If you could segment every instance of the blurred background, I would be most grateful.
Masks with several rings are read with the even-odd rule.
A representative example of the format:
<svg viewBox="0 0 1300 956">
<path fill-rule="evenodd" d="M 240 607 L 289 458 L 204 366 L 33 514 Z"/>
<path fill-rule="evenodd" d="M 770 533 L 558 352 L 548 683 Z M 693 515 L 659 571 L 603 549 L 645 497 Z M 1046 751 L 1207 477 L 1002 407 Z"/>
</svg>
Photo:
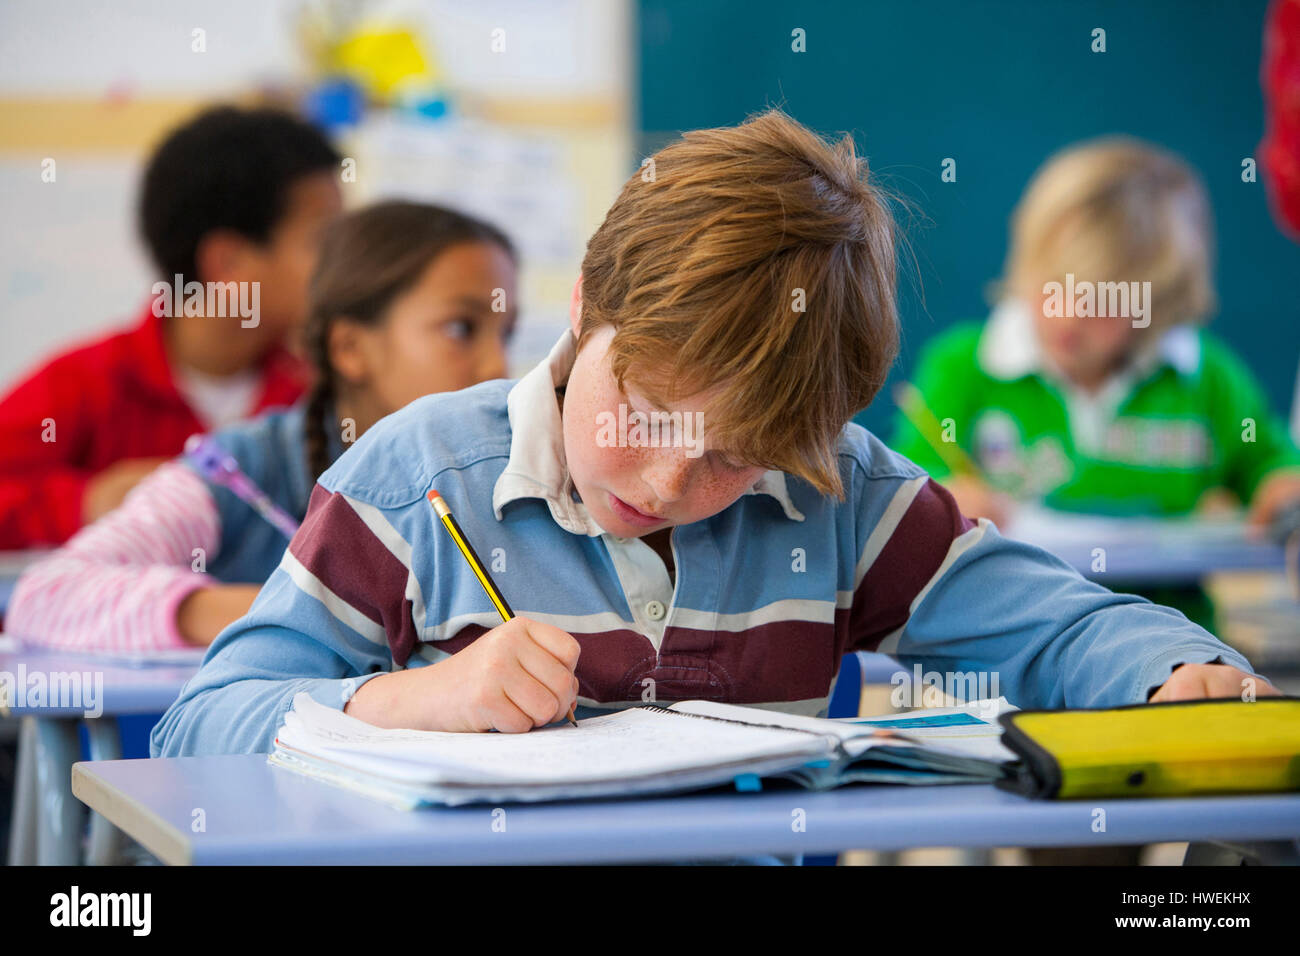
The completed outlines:
<svg viewBox="0 0 1300 956">
<path fill-rule="evenodd" d="M 852 132 L 875 173 L 909 205 L 898 209 L 911 250 L 901 275 L 904 348 L 896 375 L 908 373 L 921 343 L 952 322 L 986 315 L 986 288 L 1002 266 L 1010 211 L 1033 170 L 1059 147 L 1096 134 L 1126 132 L 1171 148 L 1186 158 L 1207 183 L 1216 216 L 1220 310 L 1211 327 L 1247 361 L 1280 414 L 1291 413 L 1300 345 L 1299 248 L 1284 237 L 1269 216 L 1263 182 L 1242 182 L 1242 160 L 1254 156 L 1264 125 L 1259 69 L 1265 2 L 1032 4 L 1007 0 L 971 5 L 957 0 L 789 3 L 772 0 L 530 0 L 330 2 L 295 0 L 198 0 L 176 3 L 10 0 L 0 7 L 0 260 L 1 382 L 70 341 L 123 322 L 143 303 L 153 280 L 135 235 L 132 213 L 141 159 L 166 129 L 214 99 L 293 103 L 332 128 L 344 154 L 357 159 L 357 178 L 345 194 L 349 206 L 389 194 L 434 199 L 487 217 L 504 227 L 522 248 L 524 314 L 513 356 L 517 373 L 543 354 L 562 319 L 585 241 L 638 161 L 683 129 L 737 123 L 754 110 L 777 104 L 822 133 Z M 893 409 L 882 399 L 858 419 L 885 434 Z M 40 159 L 58 157 L 58 185 L 41 182 Z M 1106 30 L 1107 52 L 1092 53 L 1089 36 L 1096 26 Z M 956 182 L 940 180 L 945 158 L 956 160 Z M 791 50 L 793 29 L 805 30 L 805 53 Z"/>
<path fill-rule="evenodd" d="M 1106 2 L 1043 4 L 1002 0 L 973 4 L 950 0 L 789 4 L 768 0 L 694 3 L 689 0 L 643 0 L 636 8 L 639 66 L 635 87 L 641 151 L 648 153 L 680 129 L 730 124 L 767 104 L 782 104 L 794 117 L 823 132 L 851 131 L 874 172 L 915 207 L 901 217 L 917 262 L 907 262 L 900 278 L 905 347 L 896 374 L 909 372 L 921 343 L 952 322 L 987 315 L 986 287 L 1000 272 L 1006 250 L 1009 214 L 1034 170 L 1064 145 L 1101 134 L 1127 133 L 1170 148 L 1186 159 L 1207 184 L 1217 223 L 1221 311 L 1212 326 L 1260 377 L 1279 412 L 1291 408 L 1300 351 L 1299 247 L 1283 236 L 1270 217 L 1263 184 L 1242 182 L 1242 159 L 1254 156 L 1264 125 L 1259 73 L 1266 2 Z M 890 403 L 879 401 L 858 420 L 886 435 Z M 792 53 L 788 39 L 793 26 L 807 31 L 807 53 Z M 1106 30 L 1106 53 L 1093 53 L 1090 40 L 1094 28 Z M 956 182 L 942 182 L 943 159 L 956 159 Z"/>
<path fill-rule="evenodd" d="M 554 344 L 585 244 L 634 162 L 631 112 L 631 4 L 601 0 L 339 3 L 296 0 L 198 0 L 181 4 L 132 0 L 111 4 L 82 0 L 56 4 L 22 0 L 0 6 L 0 191 L 5 211 L 0 230 L 0 307 L 6 343 L 0 354 L 0 381 L 7 381 L 57 347 L 129 320 L 147 300 L 154 277 L 136 234 L 134 207 L 143 160 L 168 129 L 214 101 L 293 105 L 331 130 L 342 154 L 356 160 L 356 181 L 344 185 L 348 207 L 395 196 L 435 201 L 479 215 L 503 227 L 518 244 L 524 265 L 520 292 L 527 306 L 515 345 L 517 364 L 525 368 Z M 57 158 L 57 183 L 42 183 L 40 160 Z"/>
<path fill-rule="evenodd" d="M 956 322 L 983 319 L 1007 250 L 1009 215 L 1033 172 L 1059 148 L 1097 135 L 1123 133 L 1166 147 L 1184 158 L 1204 181 L 1213 207 L 1219 308 L 1210 326 L 1257 376 L 1273 409 L 1299 439 L 1300 247 L 1271 216 L 1264 178 L 1242 174 L 1256 158 L 1266 124 L 1259 71 L 1267 0 L 1111 0 L 1057 5 L 1015 0 L 885 0 L 793 3 L 767 0 L 116 0 L 3 0 L 0 20 L 0 392 L 51 355 L 138 317 L 157 278 L 137 236 L 136 207 L 142 163 L 169 129 L 216 102 L 287 105 L 325 127 L 356 173 L 342 185 L 346 207 L 392 196 L 433 201 L 484 217 L 504 230 L 520 249 L 522 313 L 509 358 L 516 377 L 544 356 L 567 321 L 569 297 L 589 236 L 640 161 L 684 130 L 740 123 L 751 113 L 776 105 L 823 134 L 851 133 L 877 180 L 897 198 L 903 347 L 893 380 L 909 377 L 924 343 Z M 1292 667 L 1300 660 L 1300 607 L 1274 572 L 1219 584 L 1225 639 L 1255 653 L 1279 644 Z M 887 390 L 856 420 L 888 438 L 895 412 Z M 41 175 L 50 159 L 58 164 L 53 183 Z M 1105 52 L 1093 51 L 1097 29 L 1105 31 Z"/>
</svg>

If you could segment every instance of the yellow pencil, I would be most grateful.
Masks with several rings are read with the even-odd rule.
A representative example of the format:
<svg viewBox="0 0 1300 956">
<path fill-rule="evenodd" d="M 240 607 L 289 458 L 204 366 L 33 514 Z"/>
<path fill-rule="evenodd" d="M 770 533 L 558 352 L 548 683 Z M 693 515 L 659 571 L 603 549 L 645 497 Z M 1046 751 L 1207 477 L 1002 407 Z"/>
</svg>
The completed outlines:
<svg viewBox="0 0 1300 956">
<path fill-rule="evenodd" d="M 943 440 L 941 423 L 928 406 L 920 390 L 910 383 L 903 382 L 895 387 L 894 396 L 897 405 L 905 416 L 954 473 L 983 478 L 982 471 L 970 456 L 956 443 Z"/>
<path fill-rule="evenodd" d="M 515 615 L 498 588 L 479 559 L 476 553 L 453 516 L 446 502 L 436 490 L 431 489 L 426 495 L 437 516 L 452 538 L 504 622 L 510 621 Z M 570 724 L 576 727 L 576 703 L 570 710 L 567 718 Z"/>
</svg>

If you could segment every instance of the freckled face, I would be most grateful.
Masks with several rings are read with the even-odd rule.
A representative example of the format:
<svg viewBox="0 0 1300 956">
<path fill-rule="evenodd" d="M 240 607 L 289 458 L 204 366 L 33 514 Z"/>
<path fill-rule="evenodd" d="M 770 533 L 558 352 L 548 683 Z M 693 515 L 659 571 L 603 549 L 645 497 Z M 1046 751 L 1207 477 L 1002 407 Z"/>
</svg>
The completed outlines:
<svg viewBox="0 0 1300 956">
<path fill-rule="evenodd" d="M 742 465 L 709 445 L 706 412 L 701 433 L 695 435 L 692 443 L 675 442 L 666 447 L 633 447 L 629 444 L 604 447 L 598 439 L 603 412 L 617 422 L 619 402 L 648 416 L 652 411 L 681 412 L 683 417 L 703 410 L 708 393 L 683 399 L 670 409 L 656 409 L 627 381 L 627 394 L 620 393 L 608 362 L 607 350 L 614 333 L 613 326 L 605 326 L 591 336 L 578 354 L 566 387 L 562 413 L 566 460 L 578 494 L 600 527 L 619 538 L 641 537 L 659 530 L 708 518 L 729 506 L 764 474 L 763 467 Z"/>
</svg>

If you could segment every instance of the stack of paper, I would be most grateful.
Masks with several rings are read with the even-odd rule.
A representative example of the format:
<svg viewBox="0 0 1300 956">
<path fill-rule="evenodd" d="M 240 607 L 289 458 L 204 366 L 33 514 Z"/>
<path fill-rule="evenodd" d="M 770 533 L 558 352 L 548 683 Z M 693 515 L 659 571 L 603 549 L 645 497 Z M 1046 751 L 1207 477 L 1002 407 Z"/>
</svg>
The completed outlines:
<svg viewBox="0 0 1300 956">
<path fill-rule="evenodd" d="M 899 726 L 879 727 L 867 722 L 823 720 L 704 701 L 679 702 L 668 707 L 639 707 L 579 721 L 577 728 L 561 723 L 522 734 L 469 734 L 377 728 L 319 703 L 300 693 L 278 734 L 270 762 L 407 807 L 650 794 L 704 788 L 732 782 L 737 776 L 783 777 L 818 790 L 854 781 L 945 783 L 993 780 L 1003 775 L 1002 764 L 1012 756 L 997 741 L 996 713 L 1009 707 L 1004 700 L 892 718 Z M 924 727 L 916 716 L 960 713 L 976 722 Z"/>
</svg>

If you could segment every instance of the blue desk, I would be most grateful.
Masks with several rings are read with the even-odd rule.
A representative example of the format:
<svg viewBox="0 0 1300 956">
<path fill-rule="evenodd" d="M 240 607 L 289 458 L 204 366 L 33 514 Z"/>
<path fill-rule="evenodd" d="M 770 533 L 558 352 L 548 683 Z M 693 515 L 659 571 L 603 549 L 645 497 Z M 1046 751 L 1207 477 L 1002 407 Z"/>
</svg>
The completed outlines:
<svg viewBox="0 0 1300 956">
<path fill-rule="evenodd" d="M 755 794 L 713 793 L 664 798 L 505 806 L 504 832 L 494 831 L 491 806 L 408 812 L 267 764 L 265 754 L 78 763 L 73 767 L 72 793 L 167 863 L 175 864 L 440 864 L 585 863 L 705 859 L 761 854 L 822 854 L 857 848 L 891 850 L 929 846 L 971 847 L 1118 844 L 1189 840 L 1294 840 L 1300 832 L 1300 794 L 1172 800 L 1033 801 L 986 786 L 856 786 L 826 793 L 785 790 Z M 1106 832 L 1092 832 L 1095 807 L 1106 809 Z M 791 825 L 796 810 L 804 811 L 804 832 Z"/>
<path fill-rule="evenodd" d="M 1243 543 L 1193 550 L 1178 550 L 1124 543 L 1114 544 L 1106 548 L 1106 571 L 1093 571 L 1092 547 L 1105 545 L 1104 540 L 1093 546 L 1077 545 L 1067 547 L 1047 548 L 1086 577 L 1102 584 L 1113 582 L 1129 585 L 1195 585 L 1212 573 L 1227 571 L 1283 571 L 1285 566 L 1284 552 L 1281 547 L 1268 543 Z"/>
<path fill-rule="evenodd" d="M 115 717 L 138 714 L 156 714 L 166 710 L 198 667 L 197 655 L 189 665 L 131 666 L 85 655 L 20 649 L 0 651 L 0 672 L 10 675 L 16 689 L 29 686 L 31 676 L 41 674 L 46 687 L 61 686 L 71 691 L 84 684 L 91 690 L 35 702 L 21 693 L 0 702 L 0 715 L 21 720 L 9 854 L 10 865 L 35 863 L 71 865 L 81 861 L 80 840 L 84 822 L 84 808 L 73 798 L 70 789 L 71 766 L 80 758 L 79 725 L 85 721 L 92 760 L 113 760 L 121 757 L 121 741 Z M 92 818 L 88 860 L 109 863 L 117 853 L 117 833 L 100 818 Z"/>
<path fill-rule="evenodd" d="M 78 726 L 84 721 L 88 734 L 91 760 L 106 761 L 120 759 L 122 750 L 115 717 L 134 714 L 158 714 L 168 708 L 197 669 L 197 655 L 191 664 L 168 666 L 131 666 L 92 656 L 30 650 L 0 651 L 0 670 L 13 675 L 50 674 L 90 674 L 90 680 L 102 679 L 102 697 L 96 704 L 102 711 L 98 718 L 86 716 L 84 706 L 48 701 L 39 707 L 22 700 L 0 701 L 0 715 L 21 718 L 13 818 L 11 824 L 9 864 L 76 864 L 81 858 L 79 843 L 83 825 L 83 808 L 72 798 L 69 785 L 72 766 L 79 757 Z M 100 863 L 111 861 L 117 854 L 117 834 L 101 817 L 92 817 L 88 861 Z M 884 655 L 862 654 L 862 677 L 868 682 L 887 682 L 900 665 Z M 857 698 L 854 692 L 851 713 L 856 713 Z"/>
<path fill-rule="evenodd" d="M 1209 574 L 1220 571 L 1284 570 L 1285 564 L 1284 548 L 1266 539 L 1252 539 L 1246 535 L 1243 526 L 1227 522 L 1198 521 L 1193 519 L 1119 518 L 1061 514 L 1028 507 L 1001 532 L 1006 536 L 1032 543 L 1056 555 L 1085 576 L 1102 583 L 1115 582 L 1130 585 L 1195 585 Z M 1093 568 L 1104 556 L 1105 571 Z"/>
<path fill-rule="evenodd" d="M 33 705 L 21 699 L 0 702 L 4 715 L 18 717 L 32 716 L 37 718 L 64 717 L 92 719 L 96 716 L 114 716 L 163 712 L 175 700 L 181 688 L 197 670 L 202 654 L 196 650 L 186 663 L 152 664 L 142 660 L 138 666 L 132 666 L 109 657 L 38 650 L 0 650 L 0 671 L 17 676 L 21 674 L 43 674 L 90 675 L 96 687 L 102 687 L 102 697 L 96 702 L 103 714 L 87 715 L 81 704 L 46 703 Z"/>
<path fill-rule="evenodd" d="M 15 588 L 18 576 L 0 573 L 0 619 L 2 619 L 7 608 Z"/>
</svg>

